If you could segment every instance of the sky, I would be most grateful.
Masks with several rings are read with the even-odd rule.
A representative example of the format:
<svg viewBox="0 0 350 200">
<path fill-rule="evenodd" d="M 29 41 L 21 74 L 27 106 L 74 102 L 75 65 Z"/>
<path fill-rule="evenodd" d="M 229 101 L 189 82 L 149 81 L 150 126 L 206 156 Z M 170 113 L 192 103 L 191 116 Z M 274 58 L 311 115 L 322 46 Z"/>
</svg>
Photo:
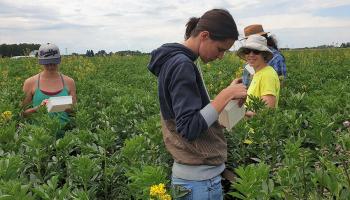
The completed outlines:
<svg viewBox="0 0 350 200">
<path fill-rule="evenodd" d="M 262 24 L 265 30 L 274 35 L 277 39 L 279 47 L 286 48 L 312 47 L 327 44 L 339 45 L 344 42 L 350 42 L 350 0 L 257 0 L 174 0 L 168 1 L 160 0 L 39 0 L 0 0 L 0 44 L 36 43 L 41 44 L 49 42 L 57 44 L 62 54 L 85 53 L 89 48 L 96 52 L 103 49 L 107 52 L 112 52 L 124 50 L 138 50 L 144 52 L 149 52 L 165 43 L 172 42 L 183 42 L 185 26 L 190 17 L 200 17 L 205 11 L 215 8 L 224 8 L 232 14 L 242 37 L 244 27 L 253 24 Z M 232 49 L 238 48 L 242 43 L 237 41 Z"/>
</svg>

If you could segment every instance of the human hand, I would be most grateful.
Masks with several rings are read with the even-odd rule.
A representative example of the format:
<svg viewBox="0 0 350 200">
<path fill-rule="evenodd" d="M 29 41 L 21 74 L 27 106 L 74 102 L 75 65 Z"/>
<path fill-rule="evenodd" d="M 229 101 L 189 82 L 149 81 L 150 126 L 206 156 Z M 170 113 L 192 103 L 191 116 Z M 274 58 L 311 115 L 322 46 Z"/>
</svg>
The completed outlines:
<svg viewBox="0 0 350 200">
<path fill-rule="evenodd" d="M 48 103 L 48 99 L 44 99 L 41 103 L 40 106 L 44 106 Z"/>
<path fill-rule="evenodd" d="M 238 84 L 233 84 L 227 87 L 226 89 L 227 89 L 229 93 L 231 98 L 229 99 L 245 99 L 247 96 L 247 90 L 245 86 L 241 83 L 236 83 Z"/>
<path fill-rule="evenodd" d="M 250 118 L 254 116 L 255 114 L 256 116 L 256 113 L 252 111 L 247 111 L 245 114 L 246 117 Z"/>
<path fill-rule="evenodd" d="M 243 106 L 246 101 L 246 98 L 241 98 L 236 100 L 238 100 L 238 106 L 241 107 Z"/>
<path fill-rule="evenodd" d="M 33 108 L 35 112 L 39 110 L 41 107 L 46 106 L 47 102 L 48 104 L 48 99 L 44 99 L 41 103 L 41 104 Z"/>
<path fill-rule="evenodd" d="M 243 82 L 242 78 L 237 78 L 233 80 L 230 85 L 242 84 L 241 83 Z"/>
</svg>

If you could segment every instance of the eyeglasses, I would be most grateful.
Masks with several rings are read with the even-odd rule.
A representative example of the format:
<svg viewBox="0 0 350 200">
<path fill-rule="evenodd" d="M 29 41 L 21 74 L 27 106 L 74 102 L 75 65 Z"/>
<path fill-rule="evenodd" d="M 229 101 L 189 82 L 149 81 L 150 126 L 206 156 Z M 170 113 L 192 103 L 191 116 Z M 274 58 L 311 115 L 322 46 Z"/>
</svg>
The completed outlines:
<svg viewBox="0 0 350 200">
<path fill-rule="evenodd" d="M 252 49 L 244 49 L 243 52 L 245 54 L 251 54 L 249 53 L 253 52 L 253 54 L 257 55 L 261 53 L 261 51 Z"/>
</svg>

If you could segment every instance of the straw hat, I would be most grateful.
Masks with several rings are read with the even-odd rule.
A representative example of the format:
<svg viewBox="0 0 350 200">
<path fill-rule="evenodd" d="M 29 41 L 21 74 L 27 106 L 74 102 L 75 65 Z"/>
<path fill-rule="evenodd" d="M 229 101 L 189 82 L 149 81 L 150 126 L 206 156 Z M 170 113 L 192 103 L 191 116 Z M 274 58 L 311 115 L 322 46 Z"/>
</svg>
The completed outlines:
<svg viewBox="0 0 350 200">
<path fill-rule="evenodd" d="M 270 32 L 265 32 L 261 24 L 252 24 L 254 25 L 250 25 L 244 28 L 244 32 L 245 38 L 246 38 L 251 35 L 255 34 L 262 35 L 269 33 Z"/>
<path fill-rule="evenodd" d="M 272 52 L 267 46 L 267 42 L 266 38 L 260 35 L 256 34 L 254 35 L 250 35 L 247 39 L 245 43 L 242 47 L 238 49 L 237 54 L 239 57 L 245 60 L 245 53 L 244 53 L 246 49 L 257 50 L 261 52 L 267 56 L 267 61 L 268 61 L 273 57 L 273 53 Z"/>
</svg>

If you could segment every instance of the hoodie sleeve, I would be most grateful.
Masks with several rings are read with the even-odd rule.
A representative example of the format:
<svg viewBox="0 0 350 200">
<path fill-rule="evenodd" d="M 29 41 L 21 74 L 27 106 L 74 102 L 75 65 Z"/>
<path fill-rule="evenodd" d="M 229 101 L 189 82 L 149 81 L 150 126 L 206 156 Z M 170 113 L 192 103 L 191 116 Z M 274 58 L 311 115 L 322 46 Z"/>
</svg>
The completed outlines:
<svg viewBox="0 0 350 200">
<path fill-rule="evenodd" d="M 208 127 L 213 123 L 208 124 L 207 119 L 201 114 L 206 112 L 205 116 L 208 116 L 208 106 L 205 106 L 202 110 L 202 101 L 198 86 L 196 80 L 196 76 L 193 65 L 194 64 L 186 62 L 188 63 L 183 63 L 177 66 L 173 72 L 171 78 L 168 88 L 171 96 L 172 105 L 175 116 L 176 124 L 176 130 L 184 137 L 191 141 L 199 137 L 202 132 L 208 129 Z"/>
</svg>

